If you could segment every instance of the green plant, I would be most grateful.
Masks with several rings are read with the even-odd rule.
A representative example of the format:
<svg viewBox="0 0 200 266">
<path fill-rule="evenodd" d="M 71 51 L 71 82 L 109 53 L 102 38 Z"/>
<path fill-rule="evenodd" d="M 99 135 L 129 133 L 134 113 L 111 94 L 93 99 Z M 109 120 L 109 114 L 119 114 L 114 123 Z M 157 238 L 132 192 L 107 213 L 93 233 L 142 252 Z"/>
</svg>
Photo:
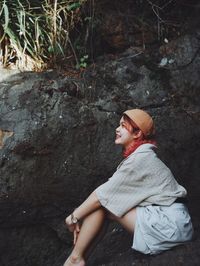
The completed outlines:
<svg viewBox="0 0 200 266">
<path fill-rule="evenodd" d="M 20 68 L 41 69 L 46 64 L 50 64 L 54 65 L 61 60 L 70 60 L 74 59 L 77 65 L 79 62 L 76 51 L 70 38 L 70 34 L 81 20 L 81 9 L 88 0 L 37 0 L 33 1 L 25 0 L 4 0 L 0 2 L 0 41 L 1 47 L 0 49 L 4 66 L 8 65 L 10 61 L 15 59 Z"/>
<path fill-rule="evenodd" d="M 87 55 L 85 55 L 80 58 L 80 62 L 78 62 L 78 64 L 76 66 L 77 69 L 82 68 L 86 68 L 88 64 L 88 61 L 87 63 L 89 56 Z"/>
</svg>

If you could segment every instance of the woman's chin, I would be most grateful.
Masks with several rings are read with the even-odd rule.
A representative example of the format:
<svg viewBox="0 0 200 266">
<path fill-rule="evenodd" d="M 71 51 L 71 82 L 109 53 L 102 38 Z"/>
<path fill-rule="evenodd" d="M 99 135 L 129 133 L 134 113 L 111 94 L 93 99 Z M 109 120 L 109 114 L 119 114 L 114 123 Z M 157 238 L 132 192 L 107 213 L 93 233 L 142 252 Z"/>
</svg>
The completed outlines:
<svg viewBox="0 0 200 266">
<path fill-rule="evenodd" d="M 121 143 L 119 139 L 116 139 L 115 142 L 116 145 L 120 145 Z"/>
</svg>

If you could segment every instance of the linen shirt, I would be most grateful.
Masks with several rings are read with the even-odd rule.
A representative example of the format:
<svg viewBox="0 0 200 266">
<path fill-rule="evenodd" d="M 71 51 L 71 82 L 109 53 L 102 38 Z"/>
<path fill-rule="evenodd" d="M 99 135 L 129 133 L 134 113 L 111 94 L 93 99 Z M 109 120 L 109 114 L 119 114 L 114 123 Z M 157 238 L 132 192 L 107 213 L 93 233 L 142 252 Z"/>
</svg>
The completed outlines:
<svg viewBox="0 0 200 266">
<path fill-rule="evenodd" d="M 166 206 L 170 205 L 179 197 L 185 197 L 187 193 L 184 187 L 178 184 L 169 168 L 159 159 L 154 151 L 156 147 L 151 144 L 142 144 L 130 155 L 119 164 L 116 171 L 110 179 L 95 190 L 97 196 L 102 206 L 118 217 L 122 217 L 127 212 L 134 207 L 139 206 L 146 206 L 154 204 Z"/>
</svg>

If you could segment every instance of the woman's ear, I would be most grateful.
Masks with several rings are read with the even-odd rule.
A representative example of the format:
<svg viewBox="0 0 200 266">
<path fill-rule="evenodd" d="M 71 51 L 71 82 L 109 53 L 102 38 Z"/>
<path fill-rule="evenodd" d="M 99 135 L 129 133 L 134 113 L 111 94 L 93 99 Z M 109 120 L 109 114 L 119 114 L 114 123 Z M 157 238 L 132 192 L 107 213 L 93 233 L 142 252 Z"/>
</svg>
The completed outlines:
<svg viewBox="0 0 200 266">
<path fill-rule="evenodd" d="M 143 134 L 141 130 L 138 130 L 133 133 L 134 134 L 133 138 L 136 139 L 141 139 L 139 140 L 143 139 Z"/>
</svg>

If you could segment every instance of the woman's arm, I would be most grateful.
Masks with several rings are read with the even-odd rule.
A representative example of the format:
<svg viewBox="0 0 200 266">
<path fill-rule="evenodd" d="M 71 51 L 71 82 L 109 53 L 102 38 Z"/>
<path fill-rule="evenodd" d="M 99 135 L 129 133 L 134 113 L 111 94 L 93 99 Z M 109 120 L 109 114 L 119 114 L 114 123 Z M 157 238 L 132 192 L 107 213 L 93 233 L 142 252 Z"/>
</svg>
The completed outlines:
<svg viewBox="0 0 200 266">
<path fill-rule="evenodd" d="M 98 199 L 95 191 L 90 194 L 90 195 L 79 207 L 74 210 L 73 214 L 71 214 L 66 218 L 66 224 L 67 224 L 70 231 L 74 231 L 74 225 L 72 221 L 72 215 L 74 220 L 80 220 L 87 216 L 87 215 L 101 207 L 100 201 Z"/>
<path fill-rule="evenodd" d="M 90 213 L 96 210 L 101 207 L 100 201 L 98 199 L 95 191 L 90 194 L 90 195 L 79 207 L 74 210 L 73 214 L 78 220 L 83 218 L 89 214 Z"/>
</svg>

